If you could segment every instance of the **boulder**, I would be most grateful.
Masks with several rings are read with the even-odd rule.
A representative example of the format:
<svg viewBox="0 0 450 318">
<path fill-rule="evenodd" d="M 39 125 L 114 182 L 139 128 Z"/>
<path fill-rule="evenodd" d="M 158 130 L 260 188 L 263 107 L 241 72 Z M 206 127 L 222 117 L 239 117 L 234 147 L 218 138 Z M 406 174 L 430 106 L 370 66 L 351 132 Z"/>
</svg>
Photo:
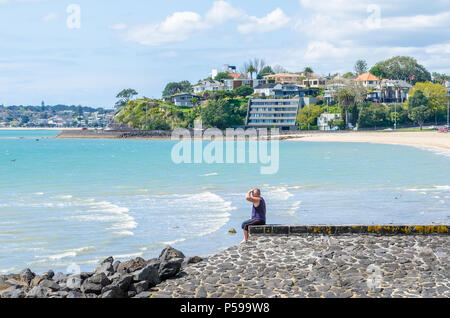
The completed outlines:
<svg viewBox="0 0 450 318">
<path fill-rule="evenodd" d="M 133 281 L 133 275 L 129 274 L 126 274 L 114 279 L 111 285 L 119 287 L 123 292 L 127 292 L 129 290 L 130 286 Z"/>
<path fill-rule="evenodd" d="M 161 253 L 159 257 L 159 260 L 162 262 L 167 261 L 171 259 L 179 258 L 184 259 L 185 257 L 185 256 L 182 252 L 171 247 L 166 247 Z"/>
<path fill-rule="evenodd" d="M 115 285 L 111 285 L 107 286 L 102 289 L 101 298 L 124 298 L 126 294 L 119 286 Z"/>
<path fill-rule="evenodd" d="M 159 263 L 155 263 L 153 264 L 149 264 L 144 267 L 144 268 L 133 273 L 133 280 L 136 282 L 146 281 L 151 287 L 155 286 L 161 282 L 159 274 Z"/>
<path fill-rule="evenodd" d="M 162 281 L 175 276 L 180 272 L 182 263 L 183 263 L 183 258 L 173 258 L 175 259 L 170 259 L 166 261 L 161 262 L 159 269 L 159 276 L 161 280 Z"/>
<path fill-rule="evenodd" d="M 42 277 L 38 276 L 37 274 L 32 280 L 29 285 L 30 287 L 34 287 L 38 286 L 42 279 Z"/>
<path fill-rule="evenodd" d="M 50 270 L 46 272 L 41 275 L 42 279 L 47 279 L 51 280 L 54 277 L 55 273 L 51 270 Z"/>
<path fill-rule="evenodd" d="M 95 274 L 91 277 L 86 280 L 86 281 L 91 283 L 98 284 L 102 285 L 102 287 L 109 285 L 111 282 L 107 277 L 105 273 L 101 272 L 103 273 L 97 274 Z"/>
<path fill-rule="evenodd" d="M 145 291 L 148 291 L 150 287 L 150 285 L 148 281 L 142 281 L 140 282 L 134 283 L 132 287 L 131 286 L 131 291 L 133 291 L 137 294 L 141 293 Z"/>
<path fill-rule="evenodd" d="M 75 275 L 72 275 L 67 278 L 66 287 L 72 290 L 80 290 L 81 288 L 81 286 L 84 280 L 79 273 Z"/>
<path fill-rule="evenodd" d="M 60 290 L 60 286 L 55 282 L 51 280 L 47 279 L 43 279 L 39 284 L 39 287 L 42 287 L 50 289 L 53 291 L 58 291 Z"/>
<path fill-rule="evenodd" d="M 26 269 L 19 273 L 20 280 L 28 284 L 30 284 L 30 283 L 36 275 L 29 269 Z"/>
<path fill-rule="evenodd" d="M 8 290 L 2 292 L 1 294 L 1 298 L 25 298 L 26 296 L 24 289 L 20 288 L 13 287 Z"/>
<path fill-rule="evenodd" d="M 83 298 L 83 294 L 81 292 L 77 291 L 72 291 L 68 292 L 66 299 L 67 298 Z"/>
<path fill-rule="evenodd" d="M 113 264 L 114 273 L 115 272 L 119 271 L 118 270 L 118 268 L 121 263 L 120 261 L 115 261 Z"/>
<path fill-rule="evenodd" d="M 182 267 L 182 268 L 186 268 L 187 266 L 191 264 L 195 264 L 199 263 L 203 261 L 203 258 L 202 258 L 198 256 L 193 256 L 195 257 L 187 257 L 183 260 Z"/>
<path fill-rule="evenodd" d="M 83 282 L 83 283 L 81 286 L 81 290 L 85 295 L 90 294 L 94 294 L 99 295 L 101 292 L 103 288 L 104 287 L 100 284 L 98 284 L 92 283 L 87 280 Z"/>
<path fill-rule="evenodd" d="M 103 273 L 107 276 L 114 274 L 114 269 L 111 262 L 104 262 L 95 269 L 94 273 L 97 274 Z"/>
<path fill-rule="evenodd" d="M 26 298 L 46 298 L 51 291 L 50 289 L 44 287 L 36 286 L 35 286 L 27 293 Z"/>
<path fill-rule="evenodd" d="M 53 278 L 53 280 L 57 283 L 65 283 L 67 280 L 68 275 L 64 274 L 60 272 L 58 272 Z"/>
<path fill-rule="evenodd" d="M 114 259 L 111 255 L 111 257 L 109 257 L 104 260 L 99 264 L 102 265 L 106 263 L 112 263 L 110 264 L 114 263 Z"/>
<path fill-rule="evenodd" d="M 59 291 L 51 293 L 47 296 L 50 298 L 59 298 L 57 299 L 63 298 L 67 298 L 68 294 L 69 294 L 69 292 L 63 291 Z"/>
<path fill-rule="evenodd" d="M 143 258 L 138 257 L 132 260 L 125 262 L 120 263 L 117 267 L 117 272 L 122 273 L 131 273 L 141 269 L 144 268 L 147 263 Z"/>
</svg>

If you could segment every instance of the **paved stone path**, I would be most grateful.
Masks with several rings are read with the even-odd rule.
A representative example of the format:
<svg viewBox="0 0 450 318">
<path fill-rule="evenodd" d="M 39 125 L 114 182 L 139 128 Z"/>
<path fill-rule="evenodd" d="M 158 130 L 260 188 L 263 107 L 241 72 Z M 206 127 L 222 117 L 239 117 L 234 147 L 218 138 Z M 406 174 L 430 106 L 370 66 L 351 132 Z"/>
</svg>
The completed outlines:
<svg viewBox="0 0 450 318">
<path fill-rule="evenodd" d="M 338 297 L 342 298 L 353 297 L 450 297 L 450 278 L 449 261 L 450 251 L 448 235 L 405 235 L 388 236 L 353 234 L 335 236 L 309 235 L 293 236 L 252 236 L 249 242 L 226 250 L 202 262 L 188 266 L 176 279 L 167 280 L 150 291 L 151 297 L 199 298 L 210 297 L 216 298 L 241 297 L 247 298 L 282 297 Z"/>
</svg>

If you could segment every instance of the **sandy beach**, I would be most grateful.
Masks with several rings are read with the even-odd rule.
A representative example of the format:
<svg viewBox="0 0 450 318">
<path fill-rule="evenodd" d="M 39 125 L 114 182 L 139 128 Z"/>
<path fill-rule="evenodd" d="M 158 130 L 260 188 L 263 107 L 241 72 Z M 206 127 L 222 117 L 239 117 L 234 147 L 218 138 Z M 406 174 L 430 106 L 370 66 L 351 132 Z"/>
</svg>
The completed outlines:
<svg viewBox="0 0 450 318">
<path fill-rule="evenodd" d="M 411 146 L 444 152 L 450 154 L 450 134 L 446 133 L 425 131 L 423 132 L 360 132 L 332 133 L 306 134 L 303 136 L 292 136 L 287 141 L 318 142 L 347 142 L 366 143 L 387 144 Z"/>
</svg>

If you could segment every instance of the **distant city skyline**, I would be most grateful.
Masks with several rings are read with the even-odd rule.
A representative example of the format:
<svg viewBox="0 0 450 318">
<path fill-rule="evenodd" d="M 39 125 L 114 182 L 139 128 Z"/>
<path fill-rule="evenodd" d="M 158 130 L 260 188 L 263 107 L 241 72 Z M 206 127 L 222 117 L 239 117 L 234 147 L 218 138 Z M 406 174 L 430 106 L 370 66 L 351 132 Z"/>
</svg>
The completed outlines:
<svg viewBox="0 0 450 318">
<path fill-rule="evenodd" d="M 400 55 L 413 56 L 431 72 L 450 73 L 450 2 L 445 0 L 438 0 L 425 3 L 421 1 L 353 0 L 288 0 L 284 1 L 254 0 L 243 1 L 231 0 L 156 1 L 58 0 L 0 0 L 0 105 L 39 105 L 44 100 L 46 105 L 62 104 L 112 108 L 116 100 L 115 95 L 124 88 L 135 88 L 141 96 L 159 98 L 167 82 L 187 80 L 194 84 L 199 80 L 208 77 L 213 69 L 221 68 L 225 63 L 239 67 L 251 58 L 263 58 L 268 65 L 280 65 L 293 72 L 303 70 L 307 65 L 320 74 L 351 72 L 357 59 L 365 59 L 370 67 L 381 60 Z"/>
</svg>

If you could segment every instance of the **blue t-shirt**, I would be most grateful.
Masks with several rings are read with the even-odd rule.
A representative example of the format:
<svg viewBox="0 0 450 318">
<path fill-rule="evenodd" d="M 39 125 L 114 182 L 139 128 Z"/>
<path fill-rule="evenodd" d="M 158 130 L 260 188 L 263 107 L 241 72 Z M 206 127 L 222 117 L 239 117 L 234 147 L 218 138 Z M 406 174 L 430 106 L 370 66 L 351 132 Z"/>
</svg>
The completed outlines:
<svg viewBox="0 0 450 318">
<path fill-rule="evenodd" d="M 266 221 L 266 207 L 264 199 L 261 196 L 260 199 L 260 205 L 256 208 L 253 204 L 252 213 L 252 219 L 255 220 Z"/>
</svg>

